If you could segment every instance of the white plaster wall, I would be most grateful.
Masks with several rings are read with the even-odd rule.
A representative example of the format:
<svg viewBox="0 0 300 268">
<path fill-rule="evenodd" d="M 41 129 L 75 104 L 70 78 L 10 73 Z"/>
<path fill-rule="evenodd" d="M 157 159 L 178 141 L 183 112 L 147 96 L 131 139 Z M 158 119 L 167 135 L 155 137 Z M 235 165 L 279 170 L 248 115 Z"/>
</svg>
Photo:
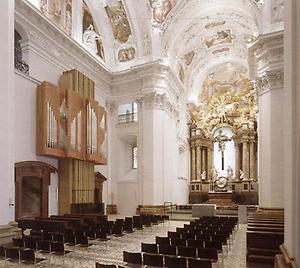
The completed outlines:
<svg viewBox="0 0 300 268">
<path fill-rule="evenodd" d="M 154 186 L 153 182 L 154 172 L 153 168 L 154 158 L 153 154 L 155 150 L 153 147 L 154 129 L 154 119 L 153 111 L 149 109 L 144 109 L 140 118 L 143 120 L 138 122 L 143 127 L 139 128 L 138 145 L 138 153 L 140 157 L 139 163 L 139 169 L 141 169 L 141 176 L 139 176 L 139 180 L 142 184 L 141 189 L 141 197 L 142 205 L 154 204 Z"/>
<path fill-rule="evenodd" d="M 6 224 L 14 219 L 14 206 L 10 206 L 9 204 L 14 202 L 14 169 L 13 154 L 15 143 L 13 139 L 14 135 L 14 109 L 15 105 L 14 100 L 14 53 L 13 49 L 14 45 L 14 1 L 0 1 L 0 8 L 1 12 L 0 21 L 1 26 L 0 31 L 1 40 L 0 43 L 0 57 L 1 61 L 0 68 L 0 83 L 1 87 L 0 94 L 0 126 L 1 124 L 0 133 L 0 172 L 1 176 L 0 183 L 0 194 L 1 198 L 0 207 L 0 225 Z"/>
<path fill-rule="evenodd" d="M 14 152 L 14 162 L 29 161 L 40 161 L 45 162 L 57 168 L 58 167 L 57 160 L 53 158 L 42 157 L 36 155 L 36 93 L 38 82 L 25 76 L 15 73 L 15 138 L 14 138 L 16 146 Z"/>
<path fill-rule="evenodd" d="M 283 181 L 283 174 L 282 170 L 283 156 L 282 152 L 283 148 L 282 141 L 283 134 L 282 121 L 282 90 L 278 89 L 276 90 L 270 91 L 261 96 L 259 102 L 259 109 L 260 113 L 259 120 L 259 153 L 260 157 L 259 176 L 259 202 L 260 206 L 271 207 L 283 207 L 283 202 L 284 198 L 282 189 Z"/>
<path fill-rule="evenodd" d="M 137 181 L 119 181 L 118 183 L 117 200 L 118 208 L 118 212 L 122 215 L 127 216 L 131 216 L 135 214 L 136 214 L 136 210 L 138 205 L 138 185 Z"/>
<path fill-rule="evenodd" d="M 172 179 L 173 183 L 172 191 L 173 199 L 173 203 L 180 204 L 188 204 L 189 184 L 189 180 L 188 182 L 189 174 L 189 160 L 190 156 L 189 154 L 189 150 L 187 150 L 183 152 L 179 152 L 179 149 L 177 152 L 177 177 Z"/>
</svg>

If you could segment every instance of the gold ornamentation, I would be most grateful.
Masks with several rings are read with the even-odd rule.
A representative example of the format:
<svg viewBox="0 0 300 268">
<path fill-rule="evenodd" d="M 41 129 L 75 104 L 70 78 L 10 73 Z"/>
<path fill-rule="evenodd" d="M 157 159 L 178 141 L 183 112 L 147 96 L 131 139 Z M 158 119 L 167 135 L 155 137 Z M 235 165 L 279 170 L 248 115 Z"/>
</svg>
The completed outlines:
<svg viewBox="0 0 300 268">
<path fill-rule="evenodd" d="M 248 79 L 245 81 L 245 86 L 243 90 L 237 91 L 233 89 L 224 92 L 220 91 L 215 92 L 211 97 L 205 99 L 196 107 L 191 112 L 191 123 L 202 131 L 206 138 L 210 138 L 213 128 L 218 125 L 231 125 L 234 132 L 245 124 L 250 129 L 252 129 L 256 120 L 256 115 L 258 110 L 255 97 L 255 93 L 253 88 L 253 84 Z"/>
</svg>

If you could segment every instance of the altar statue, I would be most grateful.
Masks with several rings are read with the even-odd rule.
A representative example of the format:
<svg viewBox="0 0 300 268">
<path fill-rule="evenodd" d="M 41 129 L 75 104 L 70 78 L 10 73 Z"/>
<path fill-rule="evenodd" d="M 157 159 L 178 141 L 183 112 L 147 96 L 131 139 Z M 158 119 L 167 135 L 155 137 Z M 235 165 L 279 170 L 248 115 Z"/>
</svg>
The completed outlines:
<svg viewBox="0 0 300 268">
<path fill-rule="evenodd" d="M 90 24 L 88 28 L 84 31 L 83 36 L 83 44 L 91 53 L 96 54 L 98 53 L 97 42 L 97 40 L 100 40 L 100 36 L 94 31 L 94 28 L 92 24 Z"/>
<path fill-rule="evenodd" d="M 215 167 L 212 169 L 212 180 L 215 181 L 218 179 L 218 172 Z"/>
<path fill-rule="evenodd" d="M 201 173 L 201 180 L 204 181 L 206 180 L 206 171 L 203 171 L 202 175 Z"/>
<path fill-rule="evenodd" d="M 229 165 L 228 164 L 227 173 L 227 177 L 229 181 L 231 181 L 233 177 L 233 168 Z"/>
</svg>

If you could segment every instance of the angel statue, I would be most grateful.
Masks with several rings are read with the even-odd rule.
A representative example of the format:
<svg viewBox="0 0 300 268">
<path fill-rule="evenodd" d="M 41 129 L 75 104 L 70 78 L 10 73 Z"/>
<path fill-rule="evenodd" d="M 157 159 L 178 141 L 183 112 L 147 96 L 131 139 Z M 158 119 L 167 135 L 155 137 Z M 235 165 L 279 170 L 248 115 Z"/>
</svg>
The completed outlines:
<svg viewBox="0 0 300 268">
<path fill-rule="evenodd" d="M 228 164 L 227 173 L 227 177 L 229 181 L 231 181 L 233 177 L 233 168 L 229 165 Z"/>
<path fill-rule="evenodd" d="M 206 171 L 203 171 L 202 175 L 201 173 L 201 180 L 204 181 L 206 180 Z"/>
<path fill-rule="evenodd" d="M 84 31 L 83 36 L 83 44 L 91 53 L 96 54 L 98 53 L 97 42 L 97 40 L 100 40 L 100 36 L 94 31 L 94 28 L 92 24 L 90 24 L 88 28 Z"/>
<path fill-rule="evenodd" d="M 218 179 L 218 172 L 215 167 L 212 169 L 212 180 L 215 181 Z"/>
</svg>

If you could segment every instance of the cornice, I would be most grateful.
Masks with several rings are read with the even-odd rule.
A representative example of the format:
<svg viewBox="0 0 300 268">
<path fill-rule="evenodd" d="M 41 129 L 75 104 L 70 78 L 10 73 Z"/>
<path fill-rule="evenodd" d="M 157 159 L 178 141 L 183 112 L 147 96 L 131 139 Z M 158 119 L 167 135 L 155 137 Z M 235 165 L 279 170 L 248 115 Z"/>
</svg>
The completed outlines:
<svg viewBox="0 0 300 268">
<path fill-rule="evenodd" d="M 56 26 L 51 20 L 44 16 L 33 6 L 29 2 L 21 0 L 15 0 L 15 21 L 20 24 L 27 34 L 27 40 L 24 40 L 22 45 L 27 46 L 33 51 L 46 60 L 66 70 L 74 68 L 78 69 L 84 73 L 88 73 L 94 81 L 101 85 L 104 85 L 103 91 L 109 92 L 109 87 L 111 83 L 112 75 L 111 71 L 105 66 L 101 60 L 95 57 L 83 48 L 82 46 Z"/>
<path fill-rule="evenodd" d="M 249 51 L 251 52 L 256 50 L 260 47 L 266 44 L 270 44 L 271 41 L 278 41 L 283 43 L 284 37 L 284 31 L 282 30 L 274 32 L 273 32 L 261 35 L 251 43 L 248 46 Z"/>
<path fill-rule="evenodd" d="M 22 48 L 29 53 L 34 53 L 51 64 L 62 70 L 77 69 L 88 76 L 95 81 L 97 91 L 99 91 L 99 95 L 103 96 L 107 99 L 114 100 L 132 96 L 136 98 L 148 93 L 153 92 L 166 93 L 172 99 L 187 95 L 183 85 L 177 75 L 169 64 L 162 60 L 158 60 L 133 66 L 128 69 L 123 71 L 113 72 L 99 59 L 95 57 L 87 51 L 77 42 L 65 33 L 31 4 L 27 1 L 23 0 L 16 0 L 15 11 L 15 20 L 24 30 L 27 35 L 22 42 Z M 38 80 L 39 77 L 32 77 Z"/>
</svg>

